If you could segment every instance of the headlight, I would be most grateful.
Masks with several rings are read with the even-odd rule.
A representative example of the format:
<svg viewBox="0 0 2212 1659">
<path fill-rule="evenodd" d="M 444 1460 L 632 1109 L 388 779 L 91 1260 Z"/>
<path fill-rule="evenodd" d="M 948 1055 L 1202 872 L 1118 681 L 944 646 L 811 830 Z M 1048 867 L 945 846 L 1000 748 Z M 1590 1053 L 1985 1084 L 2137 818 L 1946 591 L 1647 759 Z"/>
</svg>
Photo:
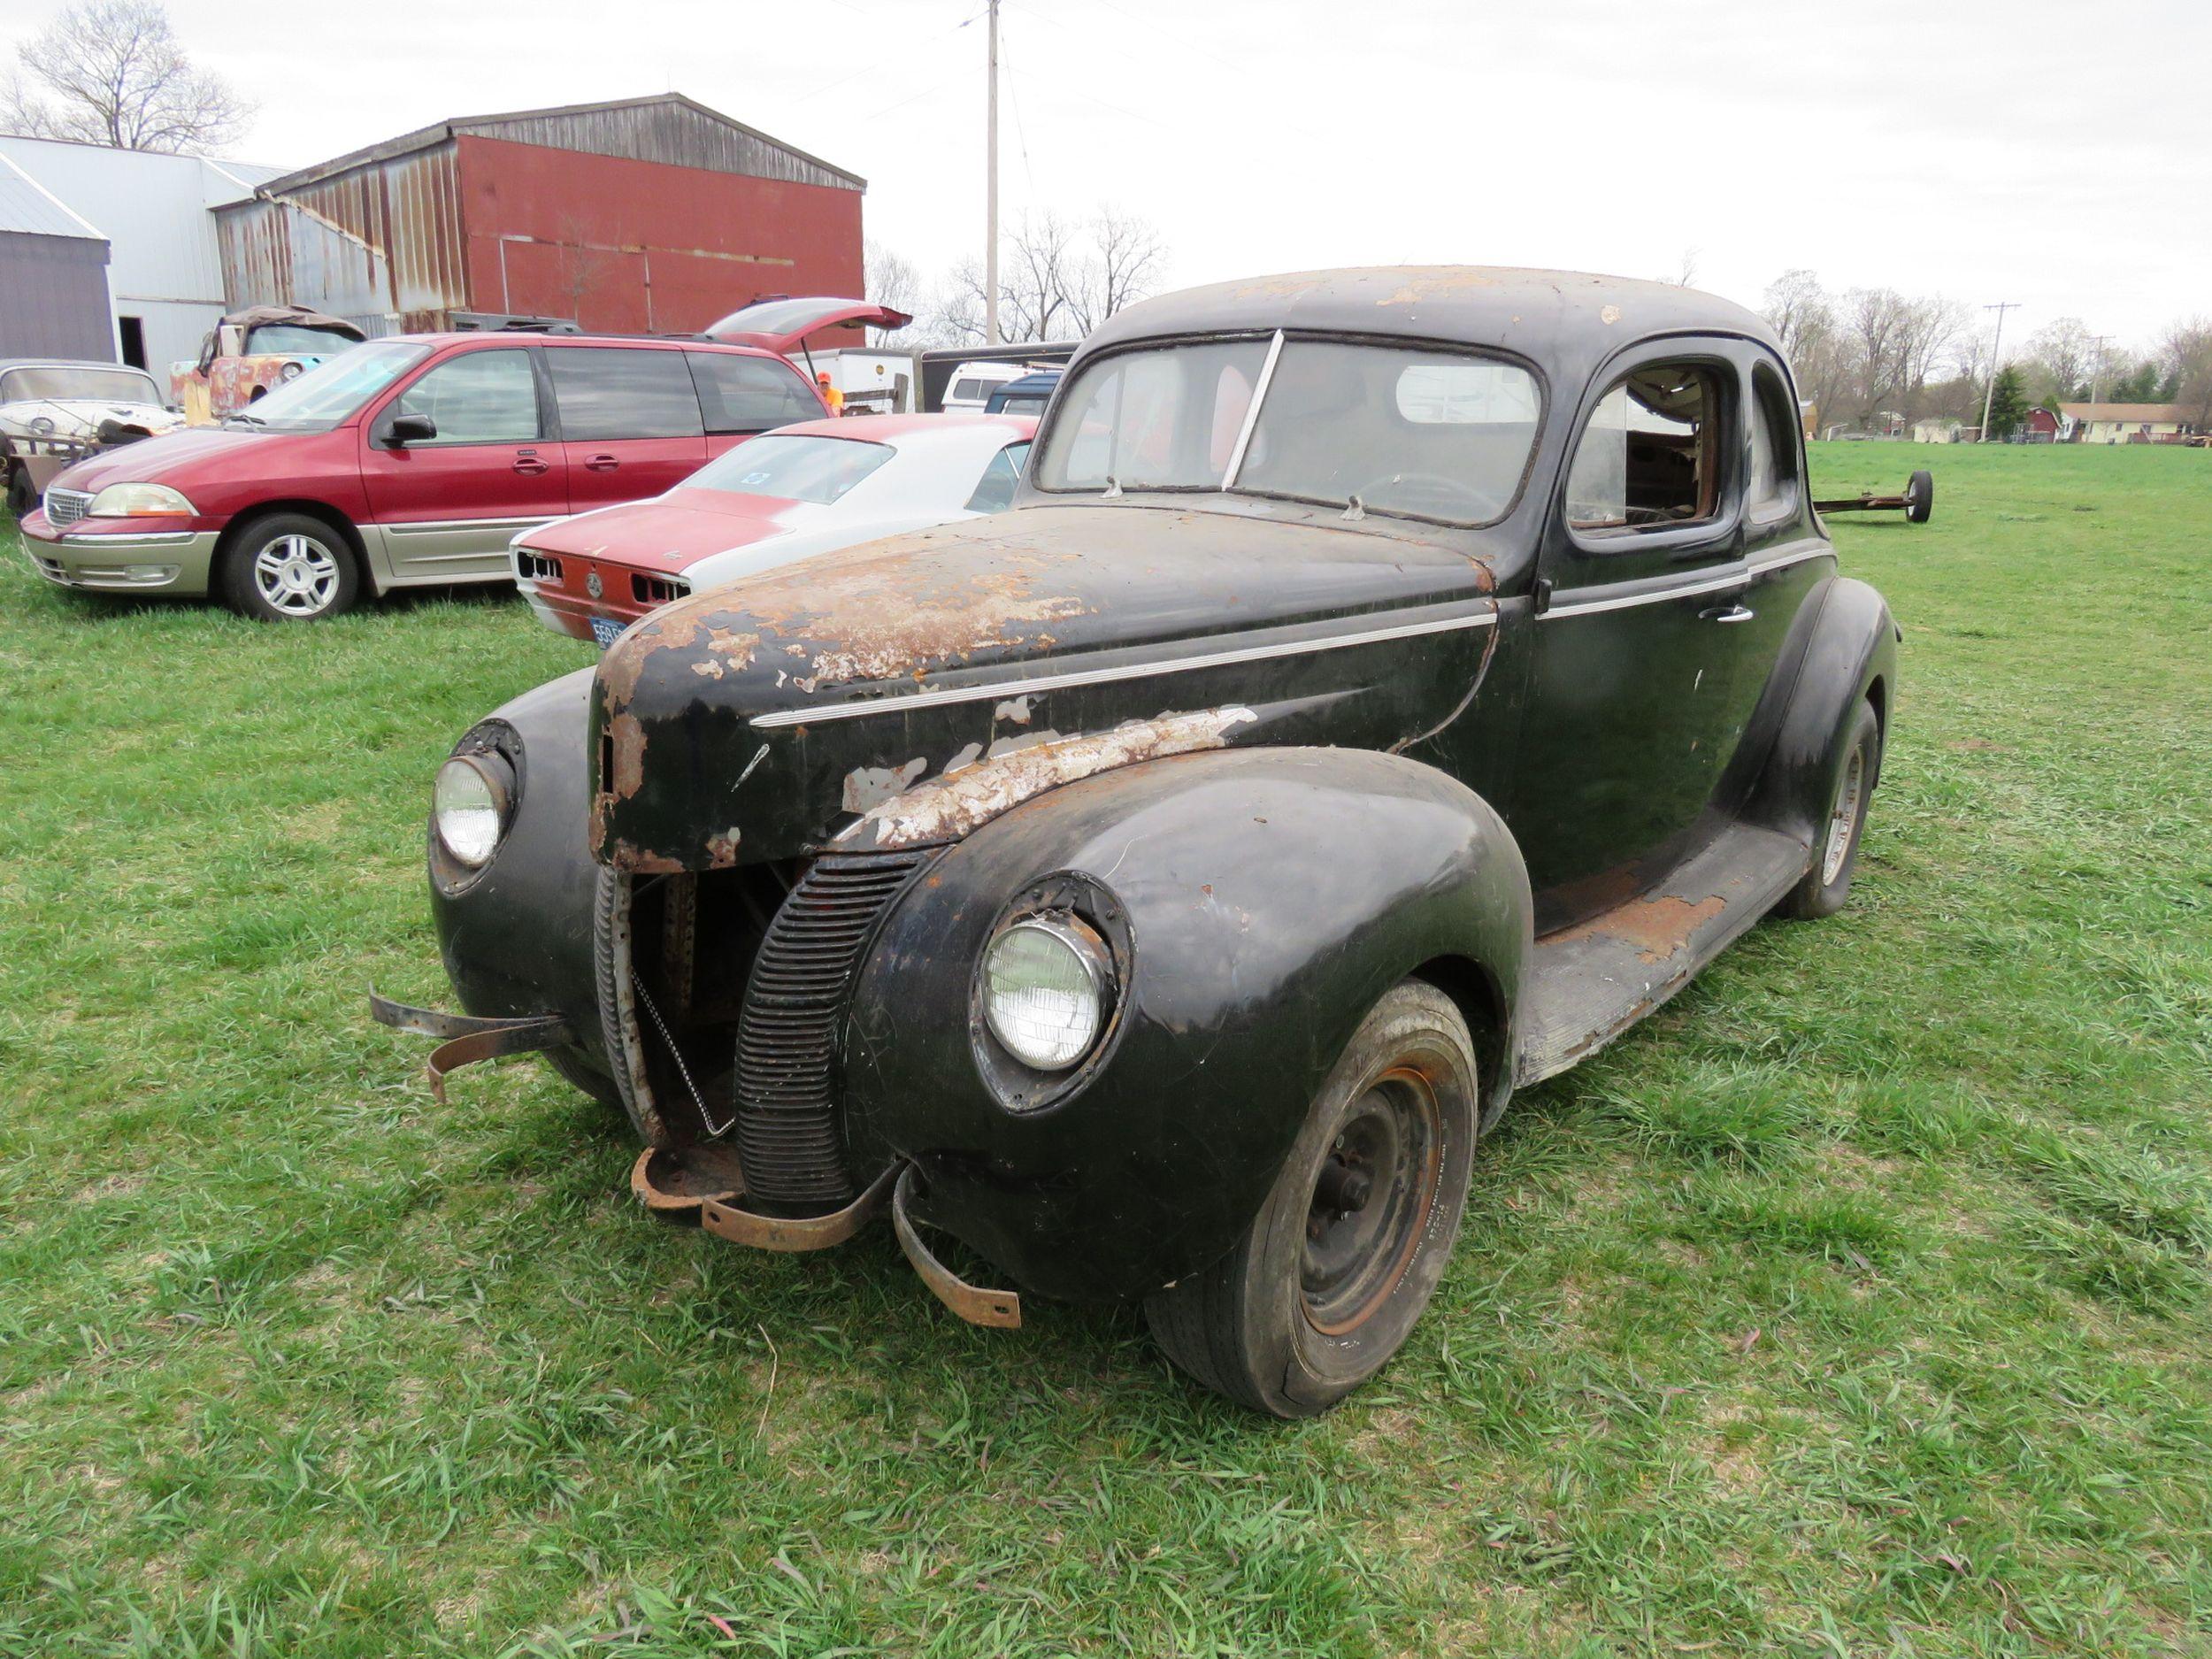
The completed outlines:
<svg viewBox="0 0 2212 1659">
<path fill-rule="evenodd" d="M 433 820 L 439 840 L 453 858 L 471 871 L 481 869 L 493 857 L 507 826 L 513 800 L 513 772 L 506 759 L 494 750 L 457 756 L 447 761 L 440 769 L 434 786 Z"/>
<path fill-rule="evenodd" d="M 178 490 L 157 484 L 139 482 L 113 484 L 96 492 L 88 509 L 88 516 L 98 518 L 118 518 L 135 516 L 192 516 L 196 511 L 191 503 Z"/>
<path fill-rule="evenodd" d="M 994 1037 L 1019 1062 L 1038 1071 L 1058 1071 L 1072 1066 L 1093 1048 L 1105 1024 L 1112 986 L 1111 954 L 1094 931 L 1078 918 L 1039 916 L 1020 920 L 1001 931 L 986 949 L 981 990 L 984 1019 Z"/>
<path fill-rule="evenodd" d="M 280 381 L 289 381 L 296 379 L 304 372 L 305 365 L 296 361 L 290 361 L 281 365 L 277 373 Z"/>
</svg>

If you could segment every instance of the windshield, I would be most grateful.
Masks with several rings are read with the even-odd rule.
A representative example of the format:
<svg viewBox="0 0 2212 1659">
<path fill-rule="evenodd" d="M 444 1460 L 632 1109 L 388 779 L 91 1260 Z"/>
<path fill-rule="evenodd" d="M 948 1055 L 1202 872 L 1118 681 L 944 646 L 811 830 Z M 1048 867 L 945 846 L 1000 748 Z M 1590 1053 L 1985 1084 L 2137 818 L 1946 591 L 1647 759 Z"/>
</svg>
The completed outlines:
<svg viewBox="0 0 2212 1659">
<path fill-rule="evenodd" d="M 1038 487 L 1048 491 L 1224 490 L 1471 525 L 1494 521 L 1510 508 L 1533 444 L 1541 398 L 1533 375 L 1513 363 L 1426 348 L 1284 340 L 1253 419 L 1252 399 L 1266 364 L 1270 341 L 1256 339 L 1131 351 L 1089 364 L 1064 394 L 1036 470 Z"/>
<path fill-rule="evenodd" d="M 728 451 L 686 480 L 683 487 L 767 496 L 819 504 L 833 503 L 891 458 L 895 451 L 886 444 L 834 437 L 772 434 L 754 439 Z"/>
<path fill-rule="evenodd" d="M 427 353 L 429 347 L 416 343 L 380 342 L 353 347 L 274 388 L 250 407 L 225 422 L 291 431 L 326 430 L 348 419 Z"/>
<path fill-rule="evenodd" d="M 245 355 L 327 356 L 344 351 L 358 342 L 349 336 L 330 331 L 288 324 L 257 326 L 249 330 Z"/>
<path fill-rule="evenodd" d="M 157 404 L 163 402 L 151 378 L 142 373 L 130 369 L 50 365 L 10 370 L 0 375 L 0 403 L 35 399 L 70 399 Z"/>
</svg>

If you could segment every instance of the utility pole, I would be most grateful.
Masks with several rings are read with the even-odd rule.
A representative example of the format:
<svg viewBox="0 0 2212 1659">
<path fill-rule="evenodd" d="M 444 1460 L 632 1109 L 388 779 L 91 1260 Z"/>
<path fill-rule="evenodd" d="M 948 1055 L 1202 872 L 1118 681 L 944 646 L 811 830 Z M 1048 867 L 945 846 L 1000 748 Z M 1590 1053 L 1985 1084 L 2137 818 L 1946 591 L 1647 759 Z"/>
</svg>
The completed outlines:
<svg viewBox="0 0 2212 1659">
<path fill-rule="evenodd" d="M 2019 303 L 2006 302 L 1985 305 L 1983 309 L 1997 311 L 1997 317 L 1985 406 L 1978 442 L 1987 442 L 1990 436 L 1989 428 L 1994 386 L 2001 361 L 2001 331 L 2005 314 L 2008 310 L 2017 308 Z"/>
<path fill-rule="evenodd" d="M 985 302 L 987 343 L 994 347 L 1001 343 L 999 322 L 998 132 L 998 38 L 1000 0 L 988 0 L 988 83 L 987 124 L 987 242 L 985 263 Z"/>
<path fill-rule="evenodd" d="M 2090 336 L 2094 351 L 2093 364 L 2092 395 L 2090 401 L 2094 405 L 2101 398 L 2101 373 L 2105 358 L 2105 344 L 2113 336 L 2108 335 Z"/>
</svg>

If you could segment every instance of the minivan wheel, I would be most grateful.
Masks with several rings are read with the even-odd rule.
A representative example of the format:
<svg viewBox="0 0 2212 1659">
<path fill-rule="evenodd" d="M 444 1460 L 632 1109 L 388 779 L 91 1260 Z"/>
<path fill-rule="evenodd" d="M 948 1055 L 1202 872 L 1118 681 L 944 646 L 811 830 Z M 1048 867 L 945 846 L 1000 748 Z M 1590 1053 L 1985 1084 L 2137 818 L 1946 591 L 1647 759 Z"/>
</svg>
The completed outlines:
<svg viewBox="0 0 2212 1659">
<path fill-rule="evenodd" d="M 1481 1101 L 1475 1048 L 1458 1008 L 1436 987 L 1409 979 L 1386 993 L 1369 1013 L 1310 1106 L 1305 1124 L 1251 1226 L 1225 1259 L 1148 1297 L 1144 1308 L 1155 1338 L 1177 1365 L 1213 1391 L 1283 1419 L 1315 1417 L 1380 1370 L 1402 1345 L 1433 1294 L 1464 1211 Z"/>
<path fill-rule="evenodd" d="M 322 519 L 299 513 L 275 513 L 253 520 L 241 531 L 225 554 L 222 572 L 223 593 L 231 606 L 248 617 L 271 622 L 311 621 L 333 617 L 351 607 L 358 595 L 358 565 L 346 537 Z"/>
<path fill-rule="evenodd" d="M 33 484 L 27 468 L 19 465 L 10 469 L 7 480 L 6 496 L 8 506 L 19 523 L 37 508 L 40 494 Z"/>
</svg>

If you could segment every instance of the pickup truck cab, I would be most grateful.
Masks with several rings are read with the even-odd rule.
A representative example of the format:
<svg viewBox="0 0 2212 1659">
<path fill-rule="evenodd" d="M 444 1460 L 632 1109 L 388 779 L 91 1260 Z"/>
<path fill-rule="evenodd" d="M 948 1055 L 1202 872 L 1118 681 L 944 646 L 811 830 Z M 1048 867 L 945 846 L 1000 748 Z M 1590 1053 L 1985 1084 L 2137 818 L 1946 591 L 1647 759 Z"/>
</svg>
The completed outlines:
<svg viewBox="0 0 2212 1659">
<path fill-rule="evenodd" d="M 341 614 L 365 590 L 511 579 L 507 544 L 517 533 L 573 512 L 659 494 L 754 433 L 824 414 L 819 396 L 789 363 L 771 351 L 707 342 L 475 333 L 389 337 L 362 344 L 288 382 L 216 426 L 188 429 L 94 457 L 57 477 L 21 527 L 35 565 L 52 582 L 88 590 L 223 597 L 249 617 L 284 623 Z"/>
<path fill-rule="evenodd" d="M 379 1005 L 380 1018 L 449 1039 L 433 1067 L 535 1048 L 635 1125 L 639 1196 L 741 1245 L 786 1250 L 832 1245 L 883 1210 L 929 1287 L 966 1319 L 1018 1325 L 1023 1295 L 1141 1300 L 1165 1351 L 1198 1381 L 1261 1411 L 1294 1417 L 1326 1409 L 1387 1362 L 1430 1299 L 1460 1224 L 1480 1141 L 1521 1087 L 1563 1071 L 1628 1031 L 1763 917 L 1823 918 L 1847 902 L 1896 698 L 1898 631 L 1879 594 L 1843 573 L 1809 489 L 1791 371 L 1766 324 L 1738 305 L 1678 287 L 1567 273 L 1450 267 L 1317 272 L 1219 284 L 1132 305 L 1087 340 L 1054 397 L 1010 511 L 784 565 L 655 611 L 588 670 L 519 697 L 462 735 L 434 787 L 428 878 L 444 964 L 466 1016 Z M 956 1277 L 928 1242 L 949 1232 L 1011 1284 L 987 1288 Z"/>
</svg>

